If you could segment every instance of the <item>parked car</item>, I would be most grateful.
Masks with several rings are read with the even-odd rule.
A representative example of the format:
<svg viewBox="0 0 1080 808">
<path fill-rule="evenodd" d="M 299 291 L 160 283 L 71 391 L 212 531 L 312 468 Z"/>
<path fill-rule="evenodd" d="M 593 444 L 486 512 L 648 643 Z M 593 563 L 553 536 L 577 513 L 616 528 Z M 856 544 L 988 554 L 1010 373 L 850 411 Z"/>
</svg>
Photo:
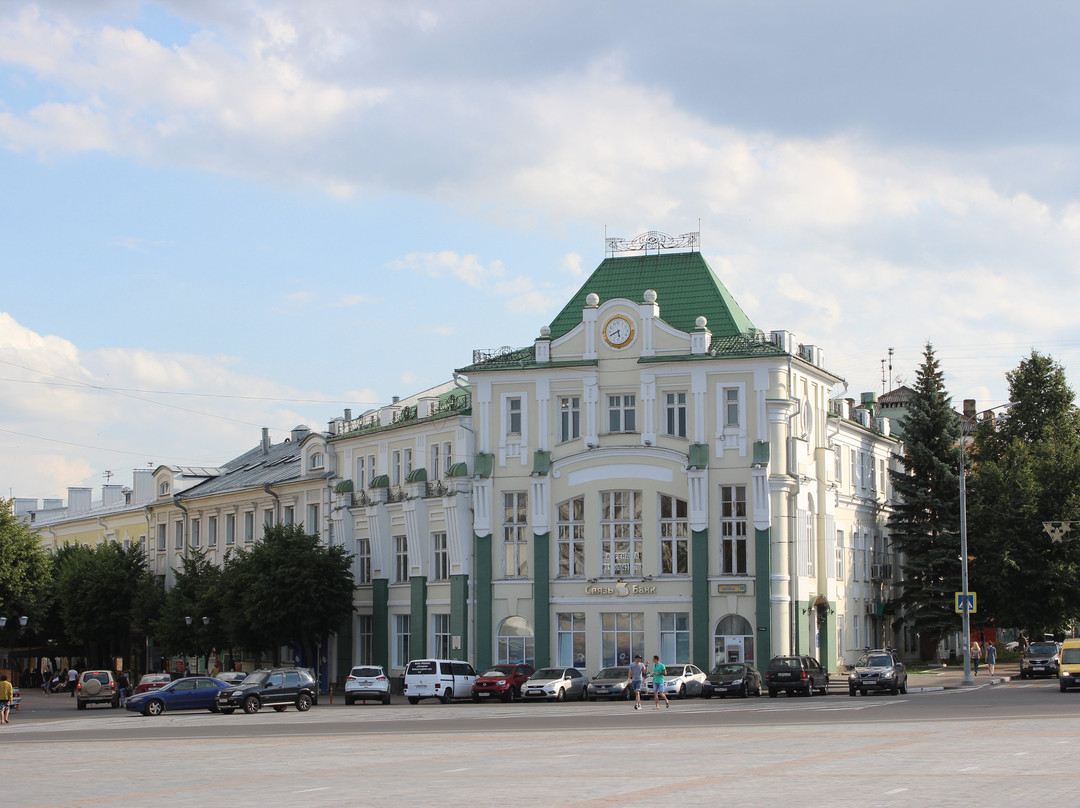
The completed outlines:
<svg viewBox="0 0 1080 808">
<path fill-rule="evenodd" d="M 1038 641 L 1030 644 L 1022 656 L 1020 667 L 1020 679 L 1039 677 L 1058 677 L 1060 665 L 1060 644 L 1053 641 Z"/>
<path fill-rule="evenodd" d="M 135 689 L 135 694 L 143 693 L 155 689 L 159 689 L 172 681 L 172 677 L 168 674 L 157 673 L 159 674 L 146 674 L 141 677 Z"/>
<path fill-rule="evenodd" d="M 1080 639 L 1066 639 L 1062 645 L 1060 655 L 1059 678 L 1059 686 L 1062 693 L 1073 687 L 1080 687 Z"/>
<path fill-rule="evenodd" d="M 588 683 L 587 690 L 588 698 L 594 701 L 599 698 L 610 699 L 633 699 L 633 694 L 630 688 L 629 671 L 628 666 L 615 666 L 602 669 Z"/>
<path fill-rule="evenodd" d="M 776 697 L 782 689 L 789 695 L 800 694 L 812 696 L 816 691 L 823 695 L 828 694 L 829 674 L 814 657 L 806 656 L 776 656 L 771 659 L 766 670 L 765 681 L 770 697 Z"/>
<path fill-rule="evenodd" d="M 345 705 L 353 705 L 357 700 L 376 699 L 385 705 L 391 703 L 390 682 L 382 667 L 371 665 L 353 667 L 345 683 Z"/>
<path fill-rule="evenodd" d="M 417 704 L 422 698 L 437 698 L 444 704 L 449 703 L 455 698 L 471 698 L 473 685 L 477 677 L 475 669 L 469 663 L 456 660 L 423 659 L 409 661 L 404 674 L 403 690 L 410 704 Z"/>
<path fill-rule="evenodd" d="M 240 671 L 228 671 L 217 674 L 214 678 L 231 685 L 237 685 L 242 683 L 248 675 L 246 672 Z"/>
<path fill-rule="evenodd" d="M 80 673 L 77 681 L 75 698 L 77 709 L 85 709 L 90 703 L 108 703 L 113 708 L 119 707 L 119 686 L 112 671 L 104 670 L 93 670 Z"/>
<path fill-rule="evenodd" d="M 218 712 L 217 700 L 218 692 L 230 686 L 225 682 L 213 677 L 188 677 L 175 680 L 160 688 L 131 696 L 125 704 L 127 710 L 140 713 L 147 716 L 157 716 L 169 711 L 206 709 L 212 712 Z"/>
<path fill-rule="evenodd" d="M 473 685 L 472 697 L 474 702 L 478 702 L 485 698 L 489 699 L 498 698 L 505 702 L 511 702 L 521 696 L 521 689 L 524 684 L 535 672 L 535 668 L 528 664 L 508 664 L 493 666 L 476 679 Z"/>
<path fill-rule="evenodd" d="M 848 678 L 849 695 L 853 697 L 860 693 L 864 696 L 873 691 L 887 691 L 894 695 L 907 693 L 907 676 L 906 667 L 897 655 L 889 649 L 874 649 L 863 654 L 855 664 Z"/>
<path fill-rule="evenodd" d="M 762 681 L 761 674 L 752 663 L 722 663 L 713 668 L 702 684 L 701 694 L 703 698 L 734 696 L 746 697 L 750 695 L 761 696 L 762 692 Z"/>
<path fill-rule="evenodd" d="M 542 699 L 551 701 L 579 700 L 585 698 L 587 679 L 578 669 L 572 667 L 546 668 L 536 671 L 526 682 L 522 688 L 521 695 L 523 699 Z"/>
<path fill-rule="evenodd" d="M 318 689 L 312 673 L 307 668 L 276 668 L 257 670 L 248 675 L 242 684 L 225 688 L 218 692 L 217 703 L 220 713 L 231 714 L 239 707 L 249 714 L 257 713 L 263 706 L 271 706 L 279 713 L 294 705 L 298 711 L 304 712 L 317 703 Z"/>
<path fill-rule="evenodd" d="M 689 696 L 697 696 L 701 694 L 702 686 L 706 678 L 704 671 L 692 664 L 684 664 L 680 665 L 667 665 L 664 678 L 665 693 L 669 696 L 675 696 L 682 698 Z M 652 695 L 654 691 L 654 682 L 652 676 L 648 676 L 646 681 L 645 688 L 647 694 Z"/>
</svg>

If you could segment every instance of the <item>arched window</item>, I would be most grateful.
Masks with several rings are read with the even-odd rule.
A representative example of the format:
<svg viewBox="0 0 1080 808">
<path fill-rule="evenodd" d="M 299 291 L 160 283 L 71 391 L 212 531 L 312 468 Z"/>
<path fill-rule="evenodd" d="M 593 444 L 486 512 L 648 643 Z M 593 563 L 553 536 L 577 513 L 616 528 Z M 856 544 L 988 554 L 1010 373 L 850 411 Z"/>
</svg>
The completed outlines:
<svg viewBox="0 0 1080 808">
<path fill-rule="evenodd" d="M 726 616 L 719 621 L 714 632 L 714 665 L 729 662 L 753 662 L 754 658 L 753 633 L 750 622 L 742 616 L 733 614 Z"/>
<path fill-rule="evenodd" d="M 497 664 L 504 664 L 525 663 L 535 665 L 534 634 L 532 627 L 525 618 L 518 616 L 512 616 L 505 619 L 499 626 L 497 641 Z"/>
<path fill-rule="evenodd" d="M 310 458 L 310 469 L 315 470 L 324 468 L 324 455 L 320 452 L 314 452 Z"/>
</svg>

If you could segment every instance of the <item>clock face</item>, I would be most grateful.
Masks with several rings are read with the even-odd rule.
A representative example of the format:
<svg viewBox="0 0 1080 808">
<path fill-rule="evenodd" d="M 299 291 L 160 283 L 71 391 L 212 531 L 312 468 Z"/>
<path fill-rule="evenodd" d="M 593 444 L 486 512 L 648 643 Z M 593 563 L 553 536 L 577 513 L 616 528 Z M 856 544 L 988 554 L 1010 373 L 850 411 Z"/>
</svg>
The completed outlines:
<svg viewBox="0 0 1080 808">
<path fill-rule="evenodd" d="M 606 342 L 613 347 L 620 348 L 626 345 L 632 340 L 634 331 L 632 323 L 625 317 L 621 315 L 617 315 L 610 318 L 604 325 L 603 335 Z"/>
</svg>

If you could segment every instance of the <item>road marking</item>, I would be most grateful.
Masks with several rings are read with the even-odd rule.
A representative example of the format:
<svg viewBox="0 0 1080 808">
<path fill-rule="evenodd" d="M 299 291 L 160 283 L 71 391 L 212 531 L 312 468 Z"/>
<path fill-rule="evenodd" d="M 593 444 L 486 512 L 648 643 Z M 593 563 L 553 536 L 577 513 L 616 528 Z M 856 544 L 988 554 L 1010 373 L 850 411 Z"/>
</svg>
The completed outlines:
<svg viewBox="0 0 1080 808">
<path fill-rule="evenodd" d="M 898 787 L 900 788 L 893 789 L 889 791 L 883 792 L 887 795 L 894 795 L 909 790 L 905 787 Z"/>
<path fill-rule="evenodd" d="M 972 765 L 970 766 L 964 767 L 959 770 L 959 771 L 963 772 L 977 770 L 975 769 L 981 768 L 977 765 Z"/>
<path fill-rule="evenodd" d="M 458 768 L 460 769 L 448 770 L 444 770 L 443 774 L 444 773 L 455 773 L 460 772 L 467 771 L 470 769 L 468 768 Z"/>
<path fill-rule="evenodd" d="M 1028 752 L 1025 751 L 1021 752 L 1014 753 L 1014 756 L 1024 756 L 1028 754 Z"/>
<path fill-rule="evenodd" d="M 318 787 L 292 792 L 295 793 L 307 793 L 324 790 L 327 790 L 331 787 Z"/>
</svg>

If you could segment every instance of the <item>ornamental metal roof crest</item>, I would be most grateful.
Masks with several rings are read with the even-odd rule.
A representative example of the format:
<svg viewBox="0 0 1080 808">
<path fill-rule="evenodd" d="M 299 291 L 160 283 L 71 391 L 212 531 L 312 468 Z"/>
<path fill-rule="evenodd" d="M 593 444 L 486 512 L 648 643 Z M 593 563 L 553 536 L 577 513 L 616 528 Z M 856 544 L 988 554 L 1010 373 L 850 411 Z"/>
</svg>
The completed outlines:
<svg viewBox="0 0 1080 808">
<path fill-rule="evenodd" d="M 662 250 L 672 250 L 681 249 L 693 251 L 697 251 L 700 241 L 700 232 L 696 231 L 674 236 L 658 231 L 649 231 L 630 239 L 613 237 L 605 239 L 606 245 L 606 252 L 610 255 L 629 252 L 643 252 L 647 254 L 651 251 L 658 254 Z"/>
</svg>

